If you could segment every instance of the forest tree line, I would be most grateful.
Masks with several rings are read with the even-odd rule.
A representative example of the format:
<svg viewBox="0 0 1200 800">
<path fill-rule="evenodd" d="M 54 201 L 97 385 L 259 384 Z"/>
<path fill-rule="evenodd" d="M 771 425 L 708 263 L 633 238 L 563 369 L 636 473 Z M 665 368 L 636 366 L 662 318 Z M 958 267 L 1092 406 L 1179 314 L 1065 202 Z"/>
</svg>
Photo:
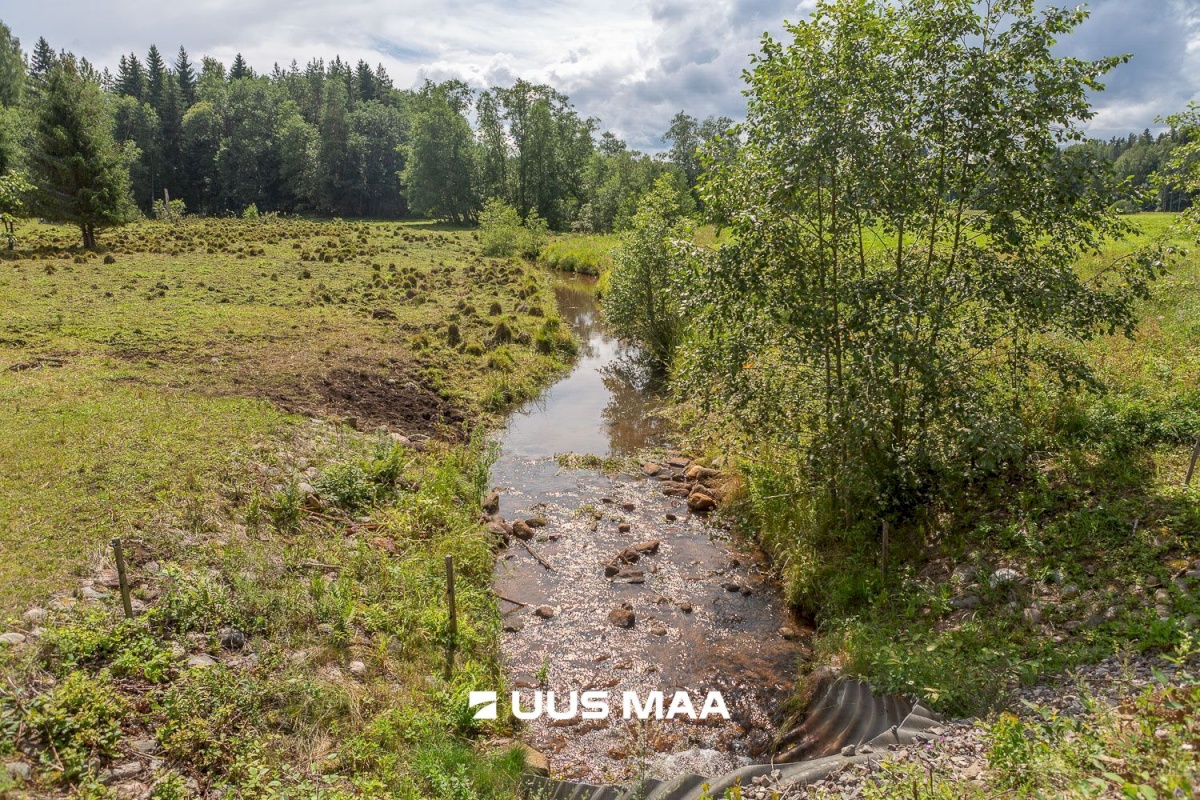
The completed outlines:
<svg viewBox="0 0 1200 800">
<path fill-rule="evenodd" d="M 627 226 L 639 199 L 662 174 L 672 174 L 686 203 L 695 203 L 693 190 L 700 171 L 698 145 L 727 129 L 733 121 L 715 116 L 702 121 L 680 111 L 662 140 L 670 149 L 659 155 L 642 154 L 576 111 L 567 96 L 550 86 L 518 80 L 511 86 L 478 91 L 457 80 L 398 90 L 383 66 L 316 58 L 258 74 L 239 54 L 229 67 L 208 56 L 195 63 L 183 46 L 170 59 L 153 45 L 143 58 L 134 53 L 122 56 L 114 72 L 54 48 L 42 37 L 26 57 L 18 40 L 0 22 L 0 172 L 26 169 L 37 145 L 37 122 L 52 71 L 66 64 L 77 77 L 100 89 L 114 140 L 128 169 L 131 197 L 144 215 L 165 195 L 184 203 L 188 212 L 208 214 L 240 213 L 251 205 L 263 212 L 390 218 L 414 214 L 461 222 L 473 221 L 487 198 L 501 198 L 515 207 L 523 219 L 534 213 L 553 229 L 604 232 Z"/>
<path fill-rule="evenodd" d="M 67 63 L 77 78 L 99 89 L 105 121 L 128 175 L 129 194 L 141 214 L 154 214 L 155 203 L 168 196 L 194 214 L 238 214 L 251 207 L 262 212 L 386 218 L 429 216 L 459 223 L 474 221 L 488 198 L 503 199 L 525 220 L 533 214 L 553 229 L 604 232 L 628 228 L 640 200 L 661 176 L 669 174 L 687 210 L 697 209 L 704 147 L 712 161 L 726 162 L 734 157 L 738 140 L 722 136 L 733 124 L 727 117 L 711 117 L 701 121 L 680 110 L 662 138 L 665 153 L 643 154 L 577 111 L 567 96 L 550 86 L 518 80 L 511 86 L 478 91 L 457 80 L 398 90 L 383 66 L 316 58 L 257 74 L 239 53 L 229 67 L 209 56 L 196 64 L 183 46 L 169 59 L 153 44 L 143 58 L 134 53 L 122 56 L 114 72 L 54 48 L 40 37 L 27 57 L 17 39 L 0 22 L 0 173 L 27 173 L 37 147 L 37 122 L 52 71 Z M 1073 145 L 1067 152 L 1106 164 L 1122 211 L 1181 210 L 1190 206 L 1190 194 L 1155 182 L 1153 176 L 1187 137 L 1174 129 L 1156 136 L 1149 132 Z"/>
</svg>

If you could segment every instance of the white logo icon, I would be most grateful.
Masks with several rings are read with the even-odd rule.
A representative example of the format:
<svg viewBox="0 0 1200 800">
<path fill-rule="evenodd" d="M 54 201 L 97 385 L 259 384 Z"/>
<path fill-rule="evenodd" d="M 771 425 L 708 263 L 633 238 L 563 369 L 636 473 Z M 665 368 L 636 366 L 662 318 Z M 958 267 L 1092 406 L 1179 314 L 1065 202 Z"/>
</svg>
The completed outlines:
<svg viewBox="0 0 1200 800">
<path fill-rule="evenodd" d="M 469 707 L 474 708 L 478 706 L 483 706 L 474 714 L 474 719 L 479 720 L 493 720 L 497 719 L 497 693 L 494 691 L 471 691 L 469 694 Z"/>
</svg>

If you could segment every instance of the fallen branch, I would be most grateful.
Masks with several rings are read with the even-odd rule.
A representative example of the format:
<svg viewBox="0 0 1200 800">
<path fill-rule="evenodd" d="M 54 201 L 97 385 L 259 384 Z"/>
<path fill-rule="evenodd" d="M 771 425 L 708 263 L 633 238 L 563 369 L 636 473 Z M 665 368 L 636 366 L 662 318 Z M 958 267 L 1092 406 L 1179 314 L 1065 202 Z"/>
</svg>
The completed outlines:
<svg viewBox="0 0 1200 800">
<path fill-rule="evenodd" d="M 554 571 L 554 567 L 542 557 L 525 541 L 518 538 L 517 540 L 530 554 L 537 561 L 547 570 Z"/>
<path fill-rule="evenodd" d="M 529 604 L 509 598 L 503 595 L 497 593 L 497 597 L 502 600 L 520 607 L 527 607 Z"/>
<path fill-rule="evenodd" d="M 343 568 L 339 565 L 332 565 L 319 562 L 312 560 L 305 560 L 300 562 L 297 566 L 298 569 L 316 569 L 334 571 L 339 571 Z"/>
</svg>

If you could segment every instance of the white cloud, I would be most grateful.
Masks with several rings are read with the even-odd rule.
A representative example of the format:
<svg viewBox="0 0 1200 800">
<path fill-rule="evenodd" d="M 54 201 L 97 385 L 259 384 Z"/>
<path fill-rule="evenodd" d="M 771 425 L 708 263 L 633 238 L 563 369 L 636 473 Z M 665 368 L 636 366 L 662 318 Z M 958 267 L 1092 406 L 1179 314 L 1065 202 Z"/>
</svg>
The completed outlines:
<svg viewBox="0 0 1200 800">
<path fill-rule="evenodd" d="M 741 76 L 764 31 L 779 35 L 784 19 L 797 20 L 811 12 L 816 0 L 647 0 L 619 5 L 601 0 L 514 0 L 504 3 L 452 0 L 435 6 L 410 0 L 261 0 L 195 0 L 186 4 L 123 0 L 98 6 L 78 0 L 16 3 L 0 12 L 28 50 L 41 34 L 57 49 L 68 48 L 99 64 L 114 66 L 121 53 L 144 53 L 153 42 L 170 61 L 183 43 L 196 63 L 205 54 L 229 63 L 238 51 L 259 71 L 315 57 L 382 63 L 400 86 L 417 85 L 425 78 L 459 77 L 476 86 L 510 83 L 516 76 L 551 84 L 570 95 L 582 115 L 599 117 L 603 125 L 642 149 L 660 149 L 659 137 L 680 108 L 700 118 L 712 113 L 738 117 L 744 107 Z M 1093 18 L 1059 47 L 1062 52 L 1090 58 L 1122 52 L 1134 52 L 1134 59 L 1111 75 L 1108 91 L 1096 98 L 1097 115 L 1089 130 L 1105 136 L 1151 125 L 1155 116 L 1180 109 L 1200 91 L 1200 13 L 1194 0 L 1093 0 Z"/>
</svg>

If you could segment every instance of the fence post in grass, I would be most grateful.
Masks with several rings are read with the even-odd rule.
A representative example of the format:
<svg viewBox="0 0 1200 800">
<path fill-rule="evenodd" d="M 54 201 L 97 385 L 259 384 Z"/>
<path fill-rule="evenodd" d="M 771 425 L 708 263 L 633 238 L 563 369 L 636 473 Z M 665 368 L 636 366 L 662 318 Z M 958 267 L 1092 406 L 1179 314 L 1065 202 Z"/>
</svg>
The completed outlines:
<svg viewBox="0 0 1200 800">
<path fill-rule="evenodd" d="M 886 584 L 887 580 L 888 559 L 889 555 L 889 522 L 885 519 L 882 523 L 882 537 L 881 560 L 881 575 L 883 583 Z"/>
<path fill-rule="evenodd" d="M 134 617 L 132 607 L 121 538 L 116 536 L 111 542 L 113 548 L 121 597 L 125 616 L 128 620 Z"/>
<path fill-rule="evenodd" d="M 1200 436 L 1198 436 L 1191 457 L 1184 481 L 1184 487 L 1189 486 L 1193 476 L 1198 459 L 1200 459 Z"/>
<path fill-rule="evenodd" d="M 447 681 L 451 678 L 457 639 L 457 620 L 453 555 L 445 555 L 446 581 L 446 591 L 449 614 L 449 636 L 447 658 L 445 671 Z"/>
</svg>

